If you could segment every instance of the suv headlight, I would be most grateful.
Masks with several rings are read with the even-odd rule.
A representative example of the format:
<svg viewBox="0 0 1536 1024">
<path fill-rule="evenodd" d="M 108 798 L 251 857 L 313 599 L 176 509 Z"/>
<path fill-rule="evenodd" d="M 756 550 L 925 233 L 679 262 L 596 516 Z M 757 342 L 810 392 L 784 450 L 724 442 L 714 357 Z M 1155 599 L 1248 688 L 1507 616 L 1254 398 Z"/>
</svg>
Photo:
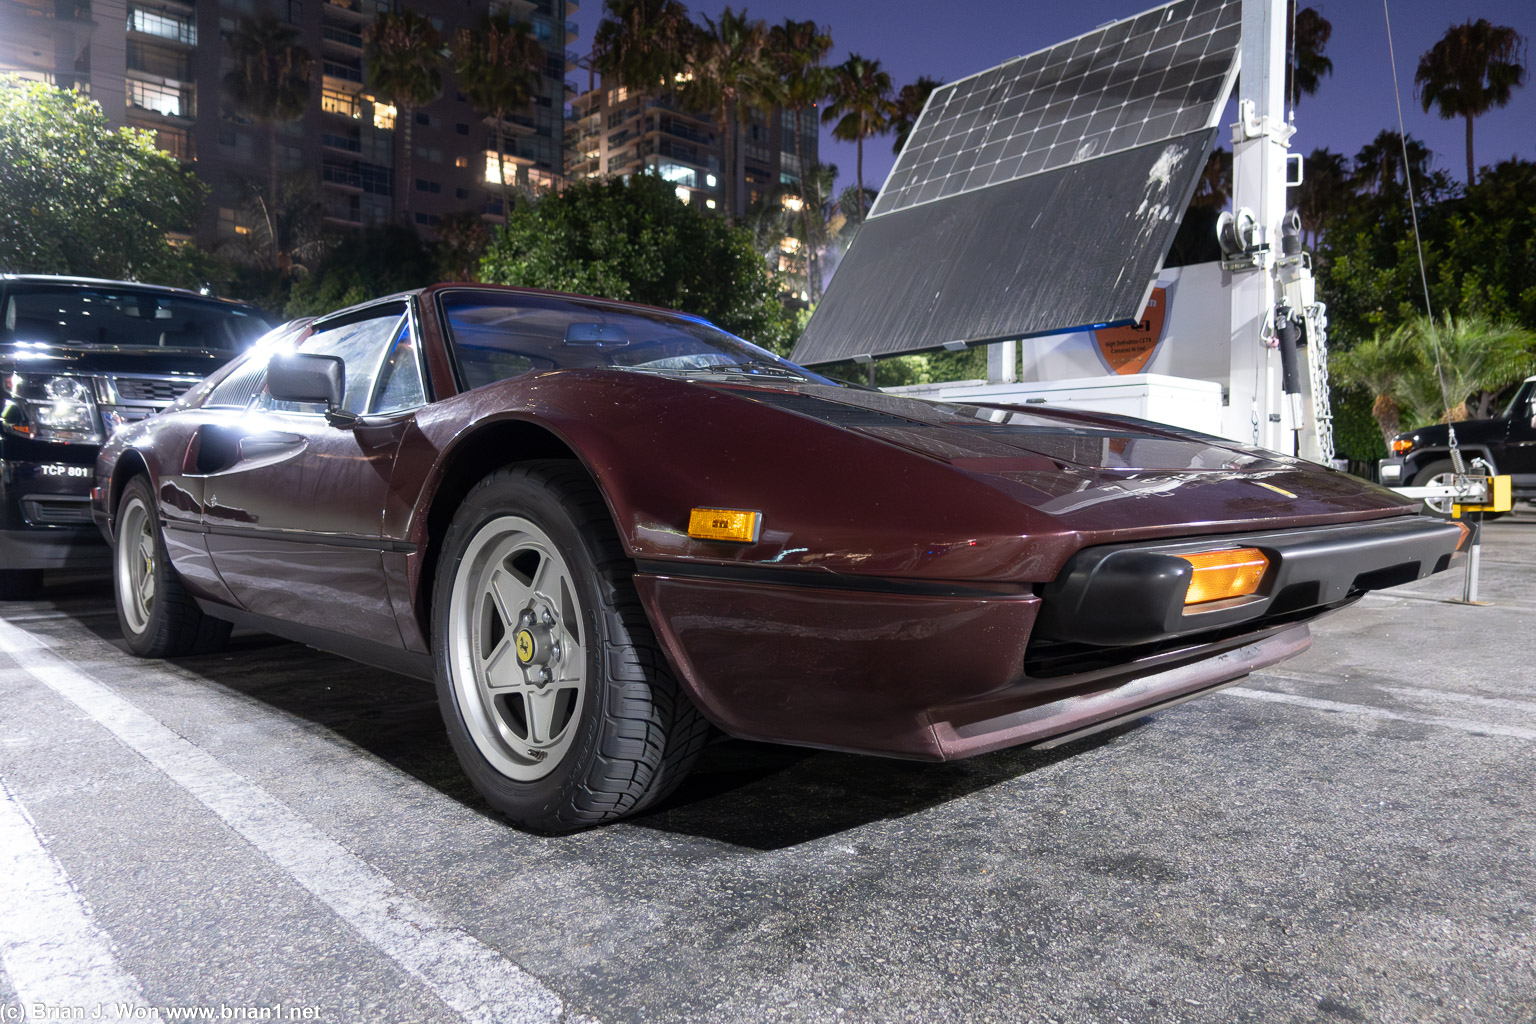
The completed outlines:
<svg viewBox="0 0 1536 1024">
<path fill-rule="evenodd" d="M 0 415 L 0 422 L 7 431 L 21 436 L 48 441 L 101 443 L 105 438 L 90 379 L 65 375 L 54 376 L 14 373 L 4 379 L 6 401 Z"/>
</svg>

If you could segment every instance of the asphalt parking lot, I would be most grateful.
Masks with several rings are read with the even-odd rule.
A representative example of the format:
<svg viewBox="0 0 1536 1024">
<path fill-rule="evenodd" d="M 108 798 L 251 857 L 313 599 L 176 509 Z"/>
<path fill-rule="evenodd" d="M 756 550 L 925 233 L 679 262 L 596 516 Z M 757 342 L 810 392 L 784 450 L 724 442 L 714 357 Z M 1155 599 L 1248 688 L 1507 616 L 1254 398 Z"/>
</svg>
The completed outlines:
<svg viewBox="0 0 1536 1024">
<path fill-rule="evenodd" d="M 242 635 L 220 656 L 148 663 L 126 654 L 102 580 L 52 580 L 45 600 L 0 606 L 0 1021 L 83 1016 L 396 1022 L 1094 1022 L 1536 1022 L 1536 514 L 1527 512 L 1487 527 L 1481 607 L 1459 606 L 1459 572 L 1373 596 L 1317 625 L 1311 652 L 1237 687 L 1051 752 L 1013 751 L 937 767 L 727 741 L 709 749 L 698 772 L 662 809 L 637 820 L 558 840 L 521 835 L 489 816 L 458 772 L 428 687 L 261 635 Z"/>
</svg>

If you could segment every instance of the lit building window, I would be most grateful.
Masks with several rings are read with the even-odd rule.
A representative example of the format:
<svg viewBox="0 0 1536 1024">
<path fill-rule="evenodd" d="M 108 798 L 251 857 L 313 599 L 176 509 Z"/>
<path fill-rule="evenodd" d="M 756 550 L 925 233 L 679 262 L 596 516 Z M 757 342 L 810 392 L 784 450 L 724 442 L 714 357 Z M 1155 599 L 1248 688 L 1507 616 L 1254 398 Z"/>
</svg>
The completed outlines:
<svg viewBox="0 0 1536 1024">
<path fill-rule="evenodd" d="M 494 152 L 488 152 L 486 158 L 485 181 L 492 184 L 502 183 L 509 185 L 515 184 L 517 167 L 515 163 L 508 161 L 498 170 L 498 155 Z"/>
<path fill-rule="evenodd" d="M 707 188 L 715 188 L 717 185 L 717 180 L 715 175 L 711 174 L 707 174 L 705 179 Z"/>
<path fill-rule="evenodd" d="M 792 195 L 785 195 L 782 200 L 783 208 L 787 211 L 795 213 L 801 212 L 804 208 L 804 203 L 801 197 Z"/>
<path fill-rule="evenodd" d="M 396 106 L 376 101 L 373 107 L 373 126 L 379 130 L 390 130 L 394 128 L 398 112 Z"/>
<path fill-rule="evenodd" d="M 690 201 L 691 195 L 690 189 L 685 186 L 677 186 L 675 193 L 680 201 L 686 204 Z"/>
<path fill-rule="evenodd" d="M 697 183 L 697 173 L 694 169 L 681 164 L 670 162 L 666 162 L 658 164 L 658 171 L 663 179 L 676 185 L 695 187 Z"/>
<path fill-rule="evenodd" d="M 191 112 L 183 102 L 183 95 L 180 89 L 131 79 L 126 81 L 129 105 L 172 116 L 191 116 Z"/>
<path fill-rule="evenodd" d="M 467 168 L 469 165 L 469 159 L 463 156 L 455 157 L 455 167 L 460 168 Z"/>
<path fill-rule="evenodd" d="M 780 248 L 784 253 L 793 254 L 798 252 L 801 248 L 801 244 L 800 240 L 791 236 L 787 236 L 780 241 Z"/>
<path fill-rule="evenodd" d="M 705 204 L 707 208 L 712 210 L 716 209 L 717 205 L 716 200 L 712 199 L 707 199 Z"/>
<path fill-rule="evenodd" d="M 353 118 L 359 118 L 361 113 L 359 100 L 356 94 L 335 89 L 322 88 L 321 107 L 324 112 L 341 115 Z"/>
</svg>

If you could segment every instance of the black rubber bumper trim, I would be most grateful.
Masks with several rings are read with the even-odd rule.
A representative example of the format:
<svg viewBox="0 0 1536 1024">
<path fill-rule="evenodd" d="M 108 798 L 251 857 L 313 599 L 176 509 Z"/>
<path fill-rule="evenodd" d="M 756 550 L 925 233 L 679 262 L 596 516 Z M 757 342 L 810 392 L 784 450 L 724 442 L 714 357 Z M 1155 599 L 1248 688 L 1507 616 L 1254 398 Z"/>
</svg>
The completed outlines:
<svg viewBox="0 0 1536 1024">
<path fill-rule="evenodd" d="M 887 594 L 902 594 L 930 597 L 983 598 L 1001 599 L 1033 598 L 1032 592 L 1025 585 L 1006 583 L 961 583 L 861 576 L 816 571 L 656 560 L 637 560 L 636 571 L 649 575 L 704 579 L 716 581 Z"/>
<path fill-rule="evenodd" d="M 1389 521 L 1260 533 L 1223 535 L 1178 542 L 1100 546 L 1082 550 L 1070 559 L 1057 580 L 1041 588 L 1042 607 L 1033 635 L 1036 640 L 1115 646 L 1139 644 L 1252 622 L 1308 608 L 1333 606 L 1363 592 L 1409 582 L 1445 568 L 1463 535 L 1458 525 L 1424 516 L 1406 516 Z M 1258 592 L 1252 597 L 1187 609 L 1183 603 L 1192 569 L 1179 553 L 1247 547 L 1259 548 L 1271 562 Z"/>
</svg>

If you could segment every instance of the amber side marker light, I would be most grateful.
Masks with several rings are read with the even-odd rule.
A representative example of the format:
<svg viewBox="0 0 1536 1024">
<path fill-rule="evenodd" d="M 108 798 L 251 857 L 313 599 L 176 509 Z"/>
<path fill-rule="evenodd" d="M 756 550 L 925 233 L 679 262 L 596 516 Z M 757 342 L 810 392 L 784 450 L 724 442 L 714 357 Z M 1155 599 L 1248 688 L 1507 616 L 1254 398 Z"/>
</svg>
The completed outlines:
<svg viewBox="0 0 1536 1024">
<path fill-rule="evenodd" d="M 1401 455 L 1411 450 L 1414 445 L 1414 441 L 1410 439 L 1396 439 L 1391 442 L 1392 451 L 1394 455 Z"/>
<path fill-rule="evenodd" d="M 762 515 L 755 511 L 712 508 L 693 508 L 690 514 L 688 533 L 690 537 L 697 539 L 751 543 L 757 540 L 760 532 Z"/>
<path fill-rule="evenodd" d="M 1184 602 L 1186 606 L 1251 595 L 1257 591 L 1269 564 L 1266 556 L 1258 549 L 1245 548 L 1223 551 L 1191 553 L 1178 556 L 1192 564 L 1193 570 Z"/>
</svg>

